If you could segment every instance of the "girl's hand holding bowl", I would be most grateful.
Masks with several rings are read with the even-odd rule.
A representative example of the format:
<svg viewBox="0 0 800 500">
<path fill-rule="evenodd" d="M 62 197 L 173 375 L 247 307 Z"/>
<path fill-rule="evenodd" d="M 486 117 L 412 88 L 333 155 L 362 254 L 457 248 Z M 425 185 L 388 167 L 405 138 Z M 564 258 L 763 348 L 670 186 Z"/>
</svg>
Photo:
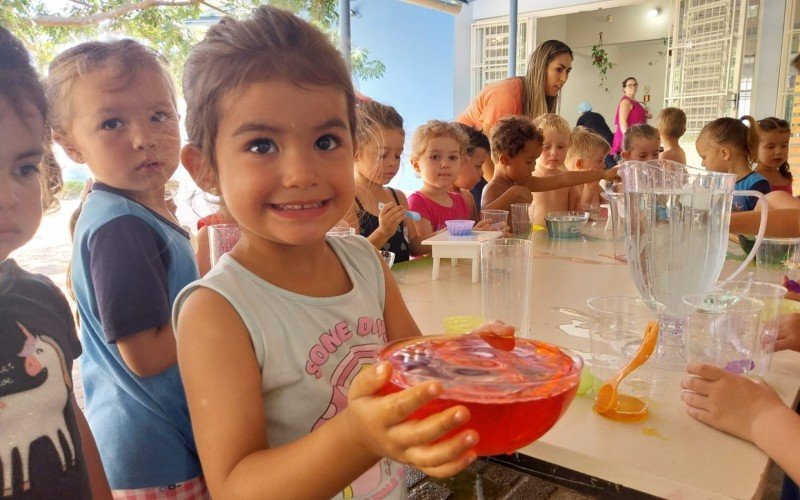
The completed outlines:
<svg viewBox="0 0 800 500">
<path fill-rule="evenodd" d="M 456 405 L 418 420 L 408 419 L 419 409 L 442 394 L 442 385 L 434 381 L 423 382 L 398 392 L 386 391 L 385 387 L 392 374 L 391 363 L 381 362 L 361 372 L 352 382 L 348 395 L 348 408 L 341 414 L 347 416 L 348 426 L 353 442 L 359 443 L 373 455 L 374 460 L 385 457 L 413 466 L 429 476 L 443 478 L 453 476 L 474 462 L 477 455 L 473 449 L 479 438 L 475 430 L 465 429 L 448 436 L 470 420 L 469 410 L 462 405 Z"/>
</svg>

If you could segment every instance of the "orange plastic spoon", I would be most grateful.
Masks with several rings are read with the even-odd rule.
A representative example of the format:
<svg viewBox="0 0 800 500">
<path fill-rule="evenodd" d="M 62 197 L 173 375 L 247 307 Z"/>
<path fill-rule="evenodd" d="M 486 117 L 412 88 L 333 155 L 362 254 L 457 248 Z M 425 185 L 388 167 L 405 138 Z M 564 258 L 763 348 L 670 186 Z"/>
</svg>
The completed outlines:
<svg viewBox="0 0 800 500">
<path fill-rule="evenodd" d="M 597 396 L 595 408 L 598 413 L 603 413 L 615 408 L 617 404 L 617 387 L 624 378 L 645 362 L 652 354 L 655 348 L 658 336 L 659 328 L 657 322 L 651 321 L 646 327 L 643 340 L 639 349 L 632 359 L 623 367 L 610 379 L 600 387 Z"/>
</svg>

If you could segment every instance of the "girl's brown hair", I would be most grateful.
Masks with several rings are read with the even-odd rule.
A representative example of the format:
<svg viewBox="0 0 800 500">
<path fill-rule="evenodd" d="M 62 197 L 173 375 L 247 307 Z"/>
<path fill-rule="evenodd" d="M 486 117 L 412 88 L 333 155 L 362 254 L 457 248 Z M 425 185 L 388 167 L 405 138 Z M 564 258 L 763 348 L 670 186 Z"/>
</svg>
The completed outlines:
<svg viewBox="0 0 800 500">
<path fill-rule="evenodd" d="M 26 106 L 32 106 L 40 114 L 39 118 L 45 126 L 45 133 L 42 139 L 44 154 L 39 167 L 41 172 L 39 176 L 41 187 L 43 209 L 48 210 L 59 207 L 55 196 L 61 189 L 63 185 L 60 167 L 56 161 L 52 151 L 52 143 L 51 136 L 45 122 L 47 115 L 47 102 L 43 86 L 39 79 L 29 54 L 22 43 L 5 28 L 0 27 L 0 98 L 4 99 L 17 115 L 24 121 L 30 114 Z"/>
<path fill-rule="evenodd" d="M 562 54 L 568 54 L 573 57 L 570 47 L 558 40 L 547 40 L 538 46 L 530 56 L 526 75 L 524 79 L 523 100 L 522 107 L 524 114 L 533 119 L 545 113 L 555 113 L 557 106 L 558 96 L 546 96 L 544 91 L 547 74 L 547 67 L 553 59 Z"/>
<path fill-rule="evenodd" d="M 173 104 L 176 102 L 174 84 L 171 79 L 167 60 L 158 52 L 131 39 L 122 39 L 113 41 L 94 41 L 83 43 L 62 52 L 50 63 L 48 75 L 45 81 L 45 90 L 51 110 L 50 120 L 52 128 L 56 131 L 64 134 L 68 133 L 70 118 L 70 98 L 74 84 L 81 78 L 100 69 L 112 68 L 116 71 L 115 78 L 115 85 L 126 86 L 142 71 L 152 71 L 162 79 L 170 91 Z"/>
<path fill-rule="evenodd" d="M 759 128 L 758 124 L 752 116 L 746 115 L 738 119 L 727 117 L 719 118 L 705 125 L 701 130 L 696 141 L 709 140 L 720 146 L 725 146 L 738 151 L 746 156 L 747 161 L 751 164 L 757 161 L 759 141 Z M 747 125 L 743 122 L 747 121 Z"/>
<path fill-rule="evenodd" d="M 382 130 L 398 129 L 403 133 L 403 118 L 394 107 L 377 102 L 373 100 L 360 100 L 356 106 L 357 119 L 356 134 L 355 132 L 356 146 L 358 151 L 363 151 L 364 147 L 370 144 L 376 144 L 380 142 L 382 138 Z"/>
<path fill-rule="evenodd" d="M 324 34 L 310 24 L 287 11 L 265 5 L 254 10 L 249 18 L 242 20 L 226 17 L 210 28 L 201 42 L 194 46 L 184 66 L 183 89 L 187 107 L 185 123 L 190 143 L 201 149 L 206 164 L 216 173 L 215 143 L 220 120 L 221 103 L 230 92 L 251 83 L 275 79 L 285 81 L 301 87 L 312 86 L 334 87 L 344 93 L 347 105 L 350 129 L 355 141 L 356 126 L 355 95 L 348 67 L 341 55 Z"/>
<path fill-rule="evenodd" d="M 467 134 L 461 130 L 458 126 L 450 122 L 438 120 L 430 120 L 416 129 L 413 135 L 412 140 L 410 159 L 412 163 L 418 161 L 424 152 L 430 140 L 439 137 L 448 137 L 454 139 L 459 143 L 461 156 L 465 155 L 468 147 L 469 141 Z"/>
<path fill-rule="evenodd" d="M 773 133 L 771 132 L 784 133 L 791 133 L 791 129 L 789 123 L 785 120 L 774 117 L 769 117 L 758 121 L 760 132 Z M 791 181 L 793 177 L 791 173 L 788 161 L 779 166 L 778 171 L 783 178 Z"/>
</svg>

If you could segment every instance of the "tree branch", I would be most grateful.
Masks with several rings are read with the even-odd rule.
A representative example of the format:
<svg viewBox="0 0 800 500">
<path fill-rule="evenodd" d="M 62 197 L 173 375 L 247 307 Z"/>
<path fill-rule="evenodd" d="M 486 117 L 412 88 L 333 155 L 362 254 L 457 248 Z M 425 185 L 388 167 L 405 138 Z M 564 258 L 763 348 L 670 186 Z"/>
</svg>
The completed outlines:
<svg viewBox="0 0 800 500">
<path fill-rule="evenodd" d="M 201 3 L 201 0 L 139 0 L 124 4 L 111 10 L 85 16 L 72 16 L 68 17 L 55 15 L 48 15 L 36 16 L 30 19 L 33 23 L 39 26 L 53 27 L 58 26 L 79 26 L 96 25 L 105 20 L 118 18 L 135 11 L 144 10 L 155 7 L 166 6 L 173 7 L 195 5 Z"/>
</svg>

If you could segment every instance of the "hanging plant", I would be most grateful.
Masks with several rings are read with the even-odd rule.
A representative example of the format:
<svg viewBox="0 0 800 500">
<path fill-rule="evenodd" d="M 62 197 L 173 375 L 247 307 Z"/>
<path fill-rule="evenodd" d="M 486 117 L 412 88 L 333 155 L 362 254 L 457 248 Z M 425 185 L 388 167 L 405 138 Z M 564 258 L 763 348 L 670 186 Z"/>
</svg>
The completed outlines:
<svg viewBox="0 0 800 500">
<path fill-rule="evenodd" d="M 599 34 L 599 43 L 592 46 L 591 51 L 592 65 L 597 68 L 600 83 L 599 86 L 604 89 L 605 92 L 610 94 L 610 91 L 607 85 L 607 73 L 613 67 L 613 63 L 609 59 L 607 51 L 603 48 L 602 31 Z"/>
</svg>

